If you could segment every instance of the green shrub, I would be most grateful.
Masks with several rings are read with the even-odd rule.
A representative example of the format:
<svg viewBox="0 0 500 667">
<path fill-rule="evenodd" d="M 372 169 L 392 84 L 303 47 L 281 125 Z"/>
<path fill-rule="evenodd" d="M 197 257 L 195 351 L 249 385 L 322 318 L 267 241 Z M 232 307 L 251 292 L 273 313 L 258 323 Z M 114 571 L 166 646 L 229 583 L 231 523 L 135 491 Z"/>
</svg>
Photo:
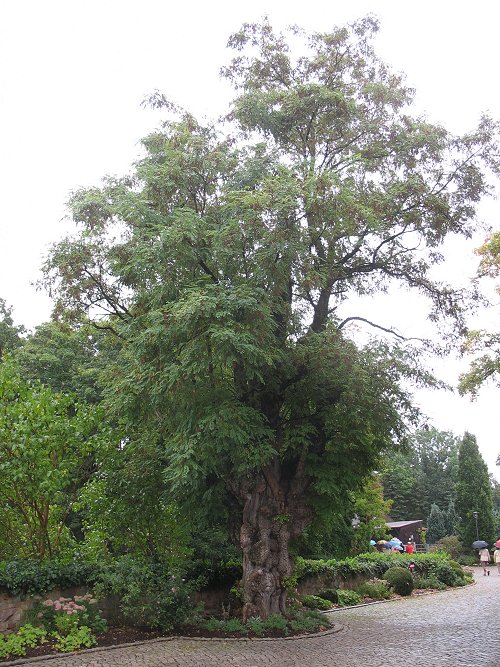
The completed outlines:
<svg viewBox="0 0 500 667">
<path fill-rule="evenodd" d="M 456 559 L 456 560 L 460 565 L 465 566 L 473 566 L 477 565 L 477 559 L 475 556 L 467 555 L 459 555 Z"/>
<path fill-rule="evenodd" d="M 435 551 L 441 551 L 447 553 L 452 559 L 456 559 L 458 556 L 464 552 L 464 548 L 463 544 L 460 539 L 456 536 L 452 535 L 447 535 L 436 542 L 433 549 Z"/>
<path fill-rule="evenodd" d="M 389 599 L 391 595 L 391 592 L 388 587 L 388 583 L 384 580 L 373 580 L 365 583 L 359 586 L 356 591 L 361 597 L 365 598 L 369 598 L 377 600 L 385 599 Z"/>
<path fill-rule="evenodd" d="M 337 603 L 338 599 L 337 592 L 337 590 L 333 589 L 323 589 L 317 593 L 318 596 L 333 603 Z"/>
<path fill-rule="evenodd" d="M 289 634 L 288 620 L 283 616 L 279 614 L 271 614 L 265 621 L 265 628 L 271 631 L 276 630 L 283 633 L 285 635 Z"/>
<path fill-rule="evenodd" d="M 410 595 L 413 589 L 414 585 L 412 574 L 410 573 L 408 569 L 401 567 L 393 567 L 386 571 L 383 577 L 397 594 L 404 596 Z"/>
<path fill-rule="evenodd" d="M 188 585 L 180 574 L 173 574 L 165 569 L 161 564 L 139 561 L 128 555 L 116 561 L 101 572 L 99 582 L 93 587 L 99 598 L 112 594 L 120 597 L 120 608 L 129 624 L 136 626 L 168 631 L 187 620 L 193 607 L 189 594 L 195 584 Z"/>
<path fill-rule="evenodd" d="M 319 596 L 313 595 L 305 595 L 302 599 L 303 604 L 310 609 L 324 609 L 322 610 L 330 609 L 332 605 L 332 602 Z"/>
<path fill-rule="evenodd" d="M 289 622 L 290 629 L 295 633 L 301 632 L 306 633 L 310 633 L 319 631 L 322 628 L 328 627 L 329 623 L 323 614 L 317 611 L 298 612 Z"/>
<path fill-rule="evenodd" d="M 254 634 L 259 637 L 264 635 L 266 630 L 264 622 L 260 617 L 252 617 L 247 620 L 247 626 L 250 632 Z"/>
<path fill-rule="evenodd" d="M 361 597 L 357 592 L 351 590 L 345 589 L 338 589 L 337 594 L 338 604 L 341 606 L 351 606 L 359 604 L 363 601 Z"/>
<path fill-rule="evenodd" d="M 431 568 L 429 575 L 435 577 L 446 585 L 451 587 L 465 584 L 464 573 L 460 565 L 453 561 L 442 563 L 438 563 Z"/>
<path fill-rule="evenodd" d="M 442 590 L 446 589 L 446 585 L 435 577 L 432 576 L 428 577 L 422 577 L 417 575 L 414 579 L 414 587 L 418 589 L 427 589 Z"/>
<path fill-rule="evenodd" d="M 0 562 L 0 587 L 12 595 L 26 596 L 43 595 L 53 589 L 63 589 L 75 586 L 93 586 L 98 579 L 102 568 L 98 564 L 81 562 L 63 563 L 56 561 L 41 562 L 36 560 L 24 560 L 20 561 Z"/>
</svg>

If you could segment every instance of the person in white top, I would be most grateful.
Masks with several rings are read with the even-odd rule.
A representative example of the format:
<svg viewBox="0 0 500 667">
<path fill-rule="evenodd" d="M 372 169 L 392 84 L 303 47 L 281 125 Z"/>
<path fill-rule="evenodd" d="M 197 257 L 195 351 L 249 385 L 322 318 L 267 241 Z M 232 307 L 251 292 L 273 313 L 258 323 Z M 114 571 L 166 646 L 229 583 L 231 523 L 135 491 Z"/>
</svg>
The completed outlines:
<svg viewBox="0 0 500 667">
<path fill-rule="evenodd" d="M 490 554 L 487 548 L 481 548 L 483 549 L 479 550 L 479 555 L 480 563 L 483 568 L 483 576 L 489 575 L 490 573 L 487 567 L 490 561 Z"/>
<path fill-rule="evenodd" d="M 493 557 L 494 561 L 496 563 L 498 570 L 499 575 L 500 573 L 500 547 L 497 547 L 494 553 Z"/>
</svg>

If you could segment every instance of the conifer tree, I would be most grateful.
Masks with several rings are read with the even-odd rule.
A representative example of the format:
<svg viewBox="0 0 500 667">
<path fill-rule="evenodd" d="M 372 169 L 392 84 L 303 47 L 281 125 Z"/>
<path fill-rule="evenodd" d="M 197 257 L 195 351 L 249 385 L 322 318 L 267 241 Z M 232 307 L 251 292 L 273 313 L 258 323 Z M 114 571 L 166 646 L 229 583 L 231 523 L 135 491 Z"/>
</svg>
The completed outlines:
<svg viewBox="0 0 500 667">
<path fill-rule="evenodd" d="M 494 540 L 494 525 L 492 495 L 492 491 L 487 467 L 480 453 L 475 436 L 466 432 L 459 447 L 458 464 L 458 481 L 456 491 L 456 509 L 461 518 L 460 531 L 464 546 L 469 547 L 478 538 L 486 541 L 491 545 Z M 477 512 L 477 532 L 475 518 L 473 512 Z"/>
</svg>

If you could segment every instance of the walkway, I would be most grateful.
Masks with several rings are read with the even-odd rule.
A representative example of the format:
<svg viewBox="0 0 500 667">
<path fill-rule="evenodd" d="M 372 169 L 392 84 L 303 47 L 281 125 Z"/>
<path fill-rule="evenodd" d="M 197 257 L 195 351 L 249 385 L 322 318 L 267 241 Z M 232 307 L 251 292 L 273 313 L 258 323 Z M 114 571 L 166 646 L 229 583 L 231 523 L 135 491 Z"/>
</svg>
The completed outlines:
<svg viewBox="0 0 500 667">
<path fill-rule="evenodd" d="M 476 572 L 476 585 L 435 594 L 334 612 L 331 618 L 344 626 L 340 632 L 321 637 L 291 640 L 257 641 L 201 641 L 185 640 L 155 641 L 135 646 L 86 653 L 30 664 L 40 667 L 280 667 L 500 667 L 500 575 L 491 567 L 491 576 L 485 577 Z"/>
</svg>

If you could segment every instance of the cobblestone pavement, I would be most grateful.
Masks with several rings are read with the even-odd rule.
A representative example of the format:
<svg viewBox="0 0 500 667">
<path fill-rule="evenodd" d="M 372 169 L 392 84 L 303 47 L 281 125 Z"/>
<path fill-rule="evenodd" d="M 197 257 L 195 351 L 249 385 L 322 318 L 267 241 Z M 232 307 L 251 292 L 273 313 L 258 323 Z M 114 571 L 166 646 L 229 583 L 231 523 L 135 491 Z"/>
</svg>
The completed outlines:
<svg viewBox="0 0 500 667">
<path fill-rule="evenodd" d="M 334 612 L 330 617 L 344 627 L 337 633 L 305 639 L 264 641 L 199 641 L 176 639 L 168 641 L 154 641 L 134 646 L 86 653 L 29 664 L 35 667 L 155 667 L 173 666 L 178 667 L 401 667 L 500 667 L 500 577 L 496 569 L 491 568 L 491 575 L 487 578 L 476 572 L 476 585 L 435 594 Z"/>
</svg>

